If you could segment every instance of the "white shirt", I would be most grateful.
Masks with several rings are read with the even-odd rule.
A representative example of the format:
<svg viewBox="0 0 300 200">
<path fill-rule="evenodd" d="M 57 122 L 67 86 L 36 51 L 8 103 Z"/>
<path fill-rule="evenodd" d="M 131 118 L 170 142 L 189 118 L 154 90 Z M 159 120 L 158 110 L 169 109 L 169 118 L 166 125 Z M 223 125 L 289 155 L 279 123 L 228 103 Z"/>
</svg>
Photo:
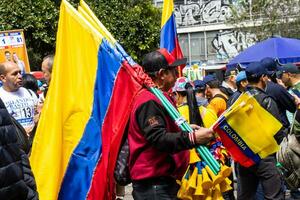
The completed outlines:
<svg viewBox="0 0 300 200">
<path fill-rule="evenodd" d="M 35 111 L 38 101 L 37 97 L 36 96 L 33 91 L 21 87 L 15 92 L 8 92 L 3 89 L 1 86 L 0 91 L 0 97 L 4 103 L 10 115 L 16 119 L 24 128 L 25 130 L 29 130 L 33 128 L 35 124 L 34 119 Z"/>
</svg>

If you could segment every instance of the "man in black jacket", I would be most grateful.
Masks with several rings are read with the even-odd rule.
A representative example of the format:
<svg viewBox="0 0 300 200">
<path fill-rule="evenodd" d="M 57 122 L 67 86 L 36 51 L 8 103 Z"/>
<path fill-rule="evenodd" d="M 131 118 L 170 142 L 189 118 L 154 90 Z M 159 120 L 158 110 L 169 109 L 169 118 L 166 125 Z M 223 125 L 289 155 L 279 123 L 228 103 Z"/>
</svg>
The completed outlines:
<svg viewBox="0 0 300 200">
<path fill-rule="evenodd" d="M 271 155 L 259 161 L 261 162 L 253 166 L 247 168 L 237 164 L 238 177 L 240 182 L 240 189 L 238 192 L 238 199 L 244 200 L 249 199 L 254 199 L 259 181 L 262 185 L 265 200 L 266 199 L 271 199 L 275 200 L 284 199 L 284 194 L 282 188 L 282 181 L 279 173 L 276 168 L 276 160 L 275 155 Z M 267 80 L 268 78 L 266 69 L 262 67 L 260 61 L 255 63 L 251 63 L 246 69 L 246 74 L 249 84 L 246 91 L 253 95 L 260 105 L 273 115 L 275 118 L 280 119 L 278 110 L 277 105 L 273 99 L 265 93 L 264 89 L 265 89 Z M 280 143 L 284 136 L 284 132 L 280 131 L 275 135 L 276 142 Z"/>
<path fill-rule="evenodd" d="M 7 200 L 38 200 L 38 195 L 34 178 L 32 173 L 27 155 L 20 148 L 17 142 L 16 130 L 12 123 L 9 113 L 6 109 L 4 104 L 0 98 L 0 148 L 1 152 L 0 157 L 0 199 Z"/>
<path fill-rule="evenodd" d="M 280 68 L 275 60 L 267 57 L 261 60 L 261 67 L 263 67 L 267 70 L 268 80 L 266 83 L 266 85 L 265 89 L 266 93 L 272 97 L 276 103 L 278 107 L 279 113 L 279 119 L 280 121 L 286 129 L 286 133 L 290 125 L 286 113 L 286 111 L 290 111 L 288 112 L 293 113 L 296 111 L 296 105 L 295 105 L 293 96 L 281 85 L 277 84 L 276 75 L 276 73 Z"/>
</svg>

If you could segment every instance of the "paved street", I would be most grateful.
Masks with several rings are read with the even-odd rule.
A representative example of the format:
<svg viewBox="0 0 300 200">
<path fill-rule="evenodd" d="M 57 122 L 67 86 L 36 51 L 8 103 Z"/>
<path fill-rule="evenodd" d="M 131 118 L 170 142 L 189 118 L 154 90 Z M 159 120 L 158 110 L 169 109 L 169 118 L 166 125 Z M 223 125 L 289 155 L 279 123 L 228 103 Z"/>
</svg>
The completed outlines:
<svg viewBox="0 0 300 200">
<path fill-rule="evenodd" d="M 125 196 L 124 200 L 133 200 L 132 196 L 131 192 L 132 194 L 132 185 L 131 184 L 127 186 L 126 185 L 125 192 Z"/>
</svg>

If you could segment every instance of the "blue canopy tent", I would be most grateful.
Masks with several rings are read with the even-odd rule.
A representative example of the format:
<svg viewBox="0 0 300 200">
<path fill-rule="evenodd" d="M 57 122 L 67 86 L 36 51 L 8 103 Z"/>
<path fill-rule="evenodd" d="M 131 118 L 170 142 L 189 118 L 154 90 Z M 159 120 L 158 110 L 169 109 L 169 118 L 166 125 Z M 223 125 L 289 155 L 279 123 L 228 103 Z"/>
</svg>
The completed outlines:
<svg viewBox="0 0 300 200">
<path fill-rule="evenodd" d="M 266 57 L 270 57 L 276 59 L 278 59 L 279 63 L 285 64 L 288 63 L 293 63 L 300 62 L 300 40 L 290 38 L 274 37 L 263 41 L 256 44 L 246 49 L 238 55 L 231 60 L 227 65 L 227 69 L 234 68 L 239 64 L 243 66 L 247 66 L 251 62 L 259 61 Z"/>
</svg>

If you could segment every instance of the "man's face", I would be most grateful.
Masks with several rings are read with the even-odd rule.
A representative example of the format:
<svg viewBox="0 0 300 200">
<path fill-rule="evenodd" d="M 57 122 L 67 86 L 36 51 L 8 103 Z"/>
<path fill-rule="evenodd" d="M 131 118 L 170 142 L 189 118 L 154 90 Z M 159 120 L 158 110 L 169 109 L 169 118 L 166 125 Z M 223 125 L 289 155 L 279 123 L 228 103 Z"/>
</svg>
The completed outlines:
<svg viewBox="0 0 300 200">
<path fill-rule="evenodd" d="M 177 75 L 178 73 L 176 68 L 171 68 L 173 69 L 169 69 L 165 70 L 165 71 L 163 75 L 164 85 L 164 89 L 165 91 L 169 91 L 175 84 L 177 77 Z"/>
<path fill-rule="evenodd" d="M 42 64 L 42 71 L 45 79 L 48 85 L 49 85 L 49 83 L 51 79 L 51 72 L 49 70 L 48 63 L 48 59 L 47 59 L 43 61 Z"/>
<path fill-rule="evenodd" d="M 266 87 L 268 80 L 268 76 L 267 75 L 263 75 L 261 78 L 262 82 L 262 87 L 265 88 L 266 88 Z"/>
<path fill-rule="evenodd" d="M 3 86 L 9 91 L 13 92 L 18 90 L 22 85 L 22 77 L 20 69 L 15 63 L 10 62 L 6 64 L 6 74 L 2 74 L 0 77 L 1 77 L 1 81 L 3 82 Z"/>
<path fill-rule="evenodd" d="M 281 78 L 281 79 L 285 86 L 289 87 L 292 86 L 291 83 L 290 78 L 290 74 L 286 72 L 283 72 Z"/>
<path fill-rule="evenodd" d="M 6 52 L 5 55 L 6 62 L 7 61 L 11 61 L 11 56 L 10 52 Z"/>
<path fill-rule="evenodd" d="M 212 98 L 212 94 L 211 89 L 209 85 L 206 85 L 205 94 L 206 98 L 209 98 L 207 99 Z"/>
</svg>

